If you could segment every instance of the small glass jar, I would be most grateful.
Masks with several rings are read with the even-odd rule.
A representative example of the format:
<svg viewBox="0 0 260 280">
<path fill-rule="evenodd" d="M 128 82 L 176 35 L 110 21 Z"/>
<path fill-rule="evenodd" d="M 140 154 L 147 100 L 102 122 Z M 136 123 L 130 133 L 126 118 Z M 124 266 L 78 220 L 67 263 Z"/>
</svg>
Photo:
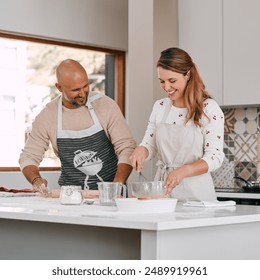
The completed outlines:
<svg viewBox="0 0 260 280">
<path fill-rule="evenodd" d="M 81 190 L 81 186 L 67 185 L 69 186 L 61 186 L 60 199 L 60 203 L 63 204 L 81 204 L 83 200 L 82 192 Z"/>
</svg>

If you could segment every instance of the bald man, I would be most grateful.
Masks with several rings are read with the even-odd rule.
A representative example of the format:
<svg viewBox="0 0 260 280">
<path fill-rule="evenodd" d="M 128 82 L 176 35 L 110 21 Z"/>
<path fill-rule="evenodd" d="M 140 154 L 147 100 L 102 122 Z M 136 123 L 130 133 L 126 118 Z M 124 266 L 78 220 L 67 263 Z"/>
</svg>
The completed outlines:
<svg viewBox="0 0 260 280">
<path fill-rule="evenodd" d="M 48 181 L 40 175 L 39 166 L 46 151 L 51 143 L 55 154 L 59 157 L 61 164 L 61 175 L 59 179 L 59 185 L 79 185 L 84 189 L 97 190 L 97 182 L 103 181 L 110 182 L 125 182 L 132 171 L 132 167 L 129 158 L 136 145 L 128 126 L 116 102 L 107 96 L 102 94 L 89 91 L 89 87 L 88 76 L 83 66 L 75 60 L 68 59 L 61 62 L 56 69 L 56 73 L 57 81 L 55 85 L 61 94 L 49 103 L 46 106 L 38 115 L 33 123 L 31 132 L 19 159 L 20 167 L 25 177 L 32 185 L 35 190 L 45 193 L 47 190 Z"/>
</svg>

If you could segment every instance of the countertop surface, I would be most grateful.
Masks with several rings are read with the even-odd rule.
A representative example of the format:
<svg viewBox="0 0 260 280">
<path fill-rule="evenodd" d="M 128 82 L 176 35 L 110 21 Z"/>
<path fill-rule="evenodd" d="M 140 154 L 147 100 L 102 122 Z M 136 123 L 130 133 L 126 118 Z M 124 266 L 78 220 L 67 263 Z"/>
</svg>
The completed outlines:
<svg viewBox="0 0 260 280">
<path fill-rule="evenodd" d="M 97 200 L 93 205 L 80 204 L 82 205 L 61 205 L 59 199 L 36 197 L 0 197 L 0 219 L 10 219 L 32 221 L 57 223 L 83 225 L 122 228 L 146 230 L 164 230 L 223 225 L 241 223 L 260 222 L 260 206 L 239 205 L 224 207 L 214 207 L 208 208 L 183 206 L 183 203 L 178 202 L 175 213 L 150 214 L 119 212 L 116 206 L 100 206 Z"/>
</svg>

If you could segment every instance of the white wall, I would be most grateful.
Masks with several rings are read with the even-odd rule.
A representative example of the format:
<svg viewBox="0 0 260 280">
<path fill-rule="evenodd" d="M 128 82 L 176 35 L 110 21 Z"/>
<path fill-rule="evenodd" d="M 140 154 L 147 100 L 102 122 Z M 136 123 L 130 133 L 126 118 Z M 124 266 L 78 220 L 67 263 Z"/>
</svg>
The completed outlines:
<svg viewBox="0 0 260 280">
<path fill-rule="evenodd" d="M 139 144 L 143 137 L 153 105 L 156 100 L 165 96 L 159 85 L 156 69 L 156 63 L 160 55 L 160 52 L 168 47 L 177 46 L 178 31 L 177 20 L 177 1 L 173 0 L 129 0 L 128 13 L 129 20 L 128 23 L 128 43 L 127 72 L 126 80 L 127 82 L 127 102 L 126 106 L 128 122 L 136 140 Z M 146 164 L 143 172 L 146 178 L 152 180 L 155 174 L 155 162 L 153 161 Z M 138 175 L 133 171 L 128 181 L 138 180 Z"/>
<path fill-rule="evenodd" d="M 187 51 L 191 56 L 194 62 L 196 63 L 205 84 L 207 90 L 219 104 L 223 104 L 223 81 L 222 77 L 223 73 L 223 41 L 222 37 L 223 27 L 222 20 L 223 22 L 223 1 L 221 0 L 214 1 L 202 0 L 179 0 L 178 8 L 179 22 L 179 46 Z"/>
<path fill-rule="evenodd" d="M 178 40 L 179 36 L 178 31 L 178 10 L 177 6 L 178 0 L 165 0 L 161 1 L 159 0 L 155 0 L 154 3 L 154 63 L 154 100 L 162 98 L 165 94 L 160 87 L 157 76 L 157 70 L 155 66 L 160 55 L 160 52 L 165 49 L 171 47 L 178 47 Z"/>
<path fill-rule="evenodd" d="M 128 40 L 127 30 L 128 18 L 128 14 L 127 10 L 128 0 L 36 0 L 0 0 L 0 31 L 5 31 L 30 35 L 40 37 L 57 39 L 97 46 L 121 50 L 127 50 Z"/>
</svg>

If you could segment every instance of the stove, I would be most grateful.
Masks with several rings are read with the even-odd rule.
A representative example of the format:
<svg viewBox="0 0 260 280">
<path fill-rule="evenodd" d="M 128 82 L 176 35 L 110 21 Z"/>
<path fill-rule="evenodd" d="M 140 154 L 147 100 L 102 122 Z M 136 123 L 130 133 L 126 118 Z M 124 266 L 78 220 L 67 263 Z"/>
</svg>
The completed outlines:
<svg viewBox="0 0 260 280">
<path fill-rule="evenodd" d="M 215 188 L 216 193 L 217 192 L 234 193 L 260 193 L 260 189 L 258 188 L 252 188 L 254 187 L 246 189 L 236 188 Z"/>
<path fill-rule="evenodd" d="M 249 192 L 242 190 L 244 189 L 236 188 L 216 188 L 217 199 L 220 201 L 233 200 L 238 204 L 251 205 L 260 205 L 260 195 L 259 191 L 257 192 Z"/>
<path fill-rule="evenodd" d="M 236 188 L 215 188 L 215 191 L 218 192 L 223 192 L 227 193 L 225 192 L 232 193 L 244 193 L 244 190 Z"/>
</svg>

